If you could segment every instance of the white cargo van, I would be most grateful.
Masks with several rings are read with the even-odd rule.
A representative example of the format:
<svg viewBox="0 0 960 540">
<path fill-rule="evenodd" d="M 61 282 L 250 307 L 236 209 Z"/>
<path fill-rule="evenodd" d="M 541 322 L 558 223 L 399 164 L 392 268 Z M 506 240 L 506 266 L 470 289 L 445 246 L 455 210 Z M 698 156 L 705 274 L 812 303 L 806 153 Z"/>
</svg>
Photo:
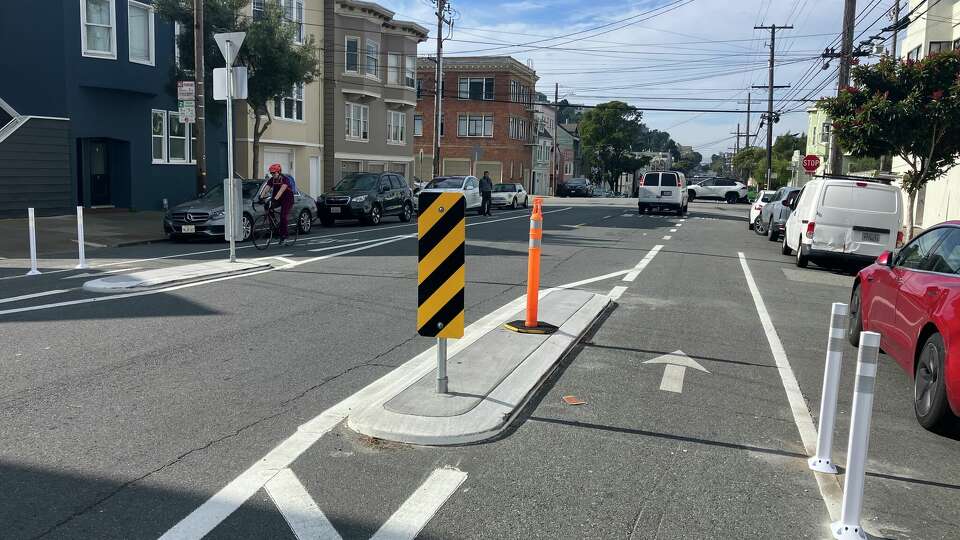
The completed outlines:
<svg viewBox="0 0 960 540">
<path fill-rule="evenodd" d="M 783 239 L 782 254 L 789 255 L 796 253 L 796 265 L 804 268 L 811 259 L 815 262 L 830 259 L 868 264 L 873 262 L 883 251 L 895 249 L 902 241 L 900 226 L 902 222 L 902 212 L 901 195 L 898 188 L 880 182 L 830 179 L 816 179 L 806 184 L 792 204 L 792 212 L 787 220 Z"/>
<path fill-rule="evenodd" d="M 685 175 L 676 171 L 654 171 L 644 173 L 638 183 L 638 210 L 641 214 L 646 210 L 658 209 L 663 210 L 667 209 L 675 211 L 678 216 L 687 211 L 688 198 Z"/>
</svg>

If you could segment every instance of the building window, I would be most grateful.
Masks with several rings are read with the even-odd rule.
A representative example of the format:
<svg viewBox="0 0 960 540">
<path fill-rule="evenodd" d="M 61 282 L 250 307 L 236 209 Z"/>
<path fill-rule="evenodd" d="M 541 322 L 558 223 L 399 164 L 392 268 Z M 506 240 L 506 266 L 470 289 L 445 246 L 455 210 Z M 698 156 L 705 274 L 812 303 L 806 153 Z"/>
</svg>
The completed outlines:
<svg viewBox="0 0 960 540">
<path fill-rule="evenodd" d="M 152 110 L 151 116 L 152 152 L 152 159 L 154 163 L 161 163 L 166 161 L 166 111 Z"/>
<path fill-rule="evenodd" d="M 459 78 L 459 99 L 484 100 L 494 100 L 494 78 L 490 77 L 488 78 Z"/>
<path fill-rule="evenodd" d="M 168 112 L 168 136 L 169 162 L 187 162 L 187 125 L 180 122 L 179 113 Z"/>
<path fill-rule="evenodd" d="M 417 80 L 416 78 L 416 92 L 417 100 L 418 100 L 422 99 L 423 95 L 423 79 L 418 78 Z"/>
<path fill-rule="evenodd" d="M 919 59 L 921 50 L 921 46 L 917 46 L 917 47 L 907 53 L 906 58 L 909 62 L 909 60 L 915 61 Z"/>
<path fill-rule="evenodd" d="M 415 87 L 419 89 L 419 84 L 416 78 L 416 68 L 417 56 L 407 56 L 406 59 L 404 77 L 404 85 L 409 88 L 413 88 Z M 419 90 L 418 91 L 418 97 L 419 95 Z"/>
<path fill-rule="evenodd" d="M 155 64 L 154 45 L 154 12 L 152 6 L 132 1 L 128 1 L 129 61 L 153 66 Z"/>
<path fill-rule="evenodd" d="M 274 116 L 281 119 L 299 121 L 304 121 L 303 113 L 304 87 L 303 83 L 299 83 L 291 88 L 290 92 L 274 99 Z"/>
<path fill-rule="evenodd" d="M 406 120 L 406 113 L 397 111 L 388 111 L 387 120 L 387 142 L 391 144 L 405 144 Z"/>
<path fill-rule="evenodd" d="M 369 123 L 369 110 L 368 106 L 351 103 L 345 103 L 345 132 L 346 138 L 351 140 L 366 141 L 370 138 L 368 129 Z"/>
<path fill-rule="evenodd" d="M 572 175 L 573 173 L 573 163 L 567 161 L 564 165 L 564 174 L 567 175 Z"/>
<path fill-rule="evenodd" d="M 254 20 L 264 17 L 265 12 L 264 0 L 252 0 L 252 10 Z"/>
<path fill-rule="evenodd" d="M 400 85 L 400 84 L 401 56 L 396 54 L 388 54 L 387 57 L 388 62 L 387 73 L 387 80 L 388 84 Z"/>
<path fill-rule="evenodd" d="M 304 40 L 304 34 L 303 13 L 304 9 L 302 0 L 280 0 L 284 18 L 295 26 L 294 38 L 296 43 L 302 44 Z"/>
<path fill-rule="evenodd" d="M 379 78 L 379 44 L 376 42 L 368 40 L 366 44 L 366 53 L 365 72 L 368 77 Z"/>
<path fill-rule="evenodd" d="M 527 122 L 523 119 L 514 117 L 510 117 L 509 122 L 509 135 L 511 139 L 519 140 L 523 140 L 526 138 L 527 128 Z"/>
<path fill-rule="evenodd" d="M 960 50 L 960 38 L 959 38 L 953 41 L 953 49 L 956 50 Z"/>
<path fill-rule="evenodd" d="M 178 22 L 174 22 L 174 63 L 177 68 L 181 68 L 181 61 L 180 38 L 183 33 L 183 26 Z"/>
<path fill-rule="evenodd" d="M 345 41 L 345 72 L 358 73 L 359 71 L 359 45 L 360 41 L 359 38 L 353 37 L 347 37 Z"/>
<path fill-rule="evenodd" d="M 414 117 L 414 136 L 423 136 L 423 115 L 417 114 Z"/>
<path fill-rule="evenodd" d="M 81 29 L 82 51 L 83 56 L 116 59 L 117 55 L 115 46 L 116 38 L 115 0 L 80 0 L 81 16 Z"/>
<path fill-rule="evenodd" d="M 830 139 L 832 125 L 828 122 L 822 125 L 821 134 L 821 143 L 829 143 Z"/>
<path fill-rule="evenodd" d="M 953 46 L 952 41 L 931 41 L 929 44 L 928 53 L 926 54 L 930 55 L 942 52 L 948 52 L 952 50 Z"/>
<path fill-rule="evenodd" d="M 493 137 L 493 115 L 483 115 L 461 114 L 458 118 L 458 136 L 463 137 Z"/>
</svg>

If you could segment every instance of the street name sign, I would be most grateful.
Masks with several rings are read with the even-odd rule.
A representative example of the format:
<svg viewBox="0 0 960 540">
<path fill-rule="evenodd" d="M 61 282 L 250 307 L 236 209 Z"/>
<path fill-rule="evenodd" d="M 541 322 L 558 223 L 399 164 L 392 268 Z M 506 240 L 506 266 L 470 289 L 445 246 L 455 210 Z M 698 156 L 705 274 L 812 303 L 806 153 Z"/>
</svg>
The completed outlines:
<svg viewBox="0 0 960 540">
<path fill-rule="evenodd" d="M 462 193 L 445 192 L 441 193 L 427 192 L 419 194 L 418 241 L 418 296 L 417 329 L 420 336 L 443 338 L 462 338 L 464 331 L 465 249 L 465 200 Z"/>
</svg>

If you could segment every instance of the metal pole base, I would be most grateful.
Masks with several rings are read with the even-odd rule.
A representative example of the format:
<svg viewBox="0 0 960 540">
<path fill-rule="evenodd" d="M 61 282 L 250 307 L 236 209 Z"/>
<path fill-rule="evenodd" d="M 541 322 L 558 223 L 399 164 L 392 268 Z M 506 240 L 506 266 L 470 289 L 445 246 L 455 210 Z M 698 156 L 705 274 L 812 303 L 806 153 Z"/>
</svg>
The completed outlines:
<svg viewBox="0 0 960 540">
<path fill-rule="evenodd" d="M 440 393 L 444 393 L 444 394 L 448 393 L 448 377 L 437 377 L 437 392 Z"/>
<path fill-rule="evenodd" d="M 36 275 L 40 275 L 41 273 L 40 271 L 35 269 L 32 269 L 25 274 L 25 275 L 29 276 Z"/>
<path fill-rule="evenodd" d="M 809 468 L 814 471 L 826 474 L 837 474 L 838 472 L 837 468 L 832 463 L 830 459 L 822 459 L 817 457 L 813 457 L 808 460 Z"/>
<path fill-rule="evenodd" d="M 867 536 L 859 524 L 853 525 L 846 525 L 839 521 L 832 523 L 831 528 L 834 538 L 840 540 L 867 540 Z"/>
<path fill-rule="evenodd" d="M 80 270 L 78 269 L 87 269 L 90 267 L 85 263 L 81 263 L 77 265 L 73 268 Z"/>
</svg>

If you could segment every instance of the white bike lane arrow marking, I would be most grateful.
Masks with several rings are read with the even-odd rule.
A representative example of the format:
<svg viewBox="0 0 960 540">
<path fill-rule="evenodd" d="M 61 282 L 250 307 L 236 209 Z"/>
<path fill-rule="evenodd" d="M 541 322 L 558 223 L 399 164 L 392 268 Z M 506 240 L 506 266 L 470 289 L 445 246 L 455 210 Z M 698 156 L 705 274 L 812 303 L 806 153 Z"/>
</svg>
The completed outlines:
<svg viewBox="0 0 960 540">
<path fill-rule="evenodd" d="M 666 364 L 660 386 L 660 390 L 678 393 L 682 393 L 685 373 L 687 368 L 695 369 L 709 374 L 710 372 L 694 360 L 681 351 L 677 350 L 670 354 L 665 355 L 643 362 L 645 364 Z"/>
</svg>

